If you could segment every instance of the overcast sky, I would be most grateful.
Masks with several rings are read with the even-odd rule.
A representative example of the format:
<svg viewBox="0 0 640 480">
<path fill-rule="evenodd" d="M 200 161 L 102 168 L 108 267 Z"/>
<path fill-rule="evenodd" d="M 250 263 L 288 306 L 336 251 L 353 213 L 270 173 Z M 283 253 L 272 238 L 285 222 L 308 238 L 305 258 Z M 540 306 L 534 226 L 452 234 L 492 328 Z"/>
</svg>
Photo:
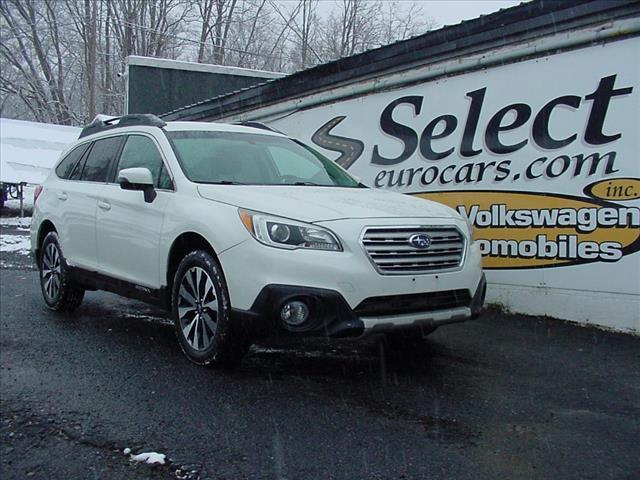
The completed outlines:
<svg viewBox="0 0 640 480">
<path fill-rule="evenodd" d="M 440 26 L 455 24 L 465 20 L 472 19 L 484 14 L 488 14 L 504 8 L 508 8 L 523 3 L 523 0 L 516 1 L 508 0 L 424 0 L 416 3 L 423 5 L 423 9 L 428 16 L 436 20 Z"/>
</svg>

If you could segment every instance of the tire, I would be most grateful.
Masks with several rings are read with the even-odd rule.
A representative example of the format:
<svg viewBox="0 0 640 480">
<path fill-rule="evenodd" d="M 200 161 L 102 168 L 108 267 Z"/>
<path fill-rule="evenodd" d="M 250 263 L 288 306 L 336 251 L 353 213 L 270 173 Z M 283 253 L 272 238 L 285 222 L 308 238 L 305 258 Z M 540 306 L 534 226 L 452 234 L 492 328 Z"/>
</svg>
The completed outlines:
<svg viewBox="0 0 640 480">
<path fill-rule="evenodd" d="M 74 283 L 70 277 L 70 270 L 64 257 L 62 251 L 57 233 L 54 231 L 48 233 L 43 240 L 40 249 L 40 257 L 38 263 L 41 289 L 44 300 L 47 306 L 52 310 L 60 312 L 71 312 L 80 306 L 84 297 L 85 289 Z"/>
<path fill-rule="evenodd" d="M 406 330 L 401 330 L 394 332 L 387 332 L 385 335 L 386 344 L 393 350 L 397 351 L 404 350 L 413 350 L 421 348 L 425 345 L 425 337 L 436 331 L 437 327 L 419 327 L 421 328 Z"/>
<path fill-rule="evenodd" d="M 231 309 L 226 282 L 220 265 L 213 256 L 203 250 L 196 250 L 186 255 L 179 264 L 173 281 L 172 296 L 172 308 L 176 335 L 181 348 L 189 360 L 196 364 L 224 367 L 233 367 L 238 365 L 249 349 L 250 342 L 233 329 L 230 317 Z"/>
</svg>

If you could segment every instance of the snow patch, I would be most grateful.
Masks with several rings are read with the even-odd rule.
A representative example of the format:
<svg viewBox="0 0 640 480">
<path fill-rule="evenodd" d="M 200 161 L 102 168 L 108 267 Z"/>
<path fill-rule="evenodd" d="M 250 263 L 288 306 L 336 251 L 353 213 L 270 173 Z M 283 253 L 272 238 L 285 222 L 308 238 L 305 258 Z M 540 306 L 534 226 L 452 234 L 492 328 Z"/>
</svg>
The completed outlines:
<svg viewBox="0 0 640 480">
<path fill-rule="evenodd" d="M 124 455 L 127 455 L 131 453 L 131 449 L 127 447 L 127 448 L 124 449 L 123 452 Z"/>
<path fill-rule="evenodd" d="M 0 259 L 0 269 L 25 269 L 25 265 L 21 264 L 6 262 L 5 261 Z M 29 266 L 26 266 L 27 269 L 32 269 L 31 265 L 27 265 Z"/>
<path fill-rule="evenodd" d="M 0 217 L 0 226 L 13 227 L 25 228 L 29 228 L 31 223 L 31 217 Z"/>
<path fill-rule="evenodd" d="M 293 349 L 273 348 L 252 346 L 252 350 L 254 353 L 265 354 L 285 354 L 299 357 L 314 358 L 321 358 L 329 356 L 333 358 L 343 358 L 347 359 L 353 357 L 353 355 L 345 354 L 340 353 L 337 349 L 332 349 L 327 351 L 315 350 L 301 350 Z"/>
<path fill-rule="evenodd" d="M 287 349 L 276 348 L 260 347 L 253 345 L 251 348 L 252 351 L 256 353 L 268 353 L 266 354 L 275 353 L 288 353 L 292 351 Z"/>
<path fill-rule="evenodd" d="M 29 236 L 15 235 L 2 235 L 0 238 L 0 252 L 15 252 L 22 255 L 29 255 L 31 247 L 30 238 Z"/>
<path fill-rule="evenodd" d="M 170 319 L 165 317 L 161 317 L 148 315 L 128 313 L 121 315 L 127 318 L 139 320 L 144 322 L 153 323 L 158 323 L 166 325 L 173 325 L 173 321 Z"/>
<path fill-rule="evenodd" d="M 131 460 L 139 463 L 156 464 L 165 465 L 165 454 L 158 453 L 154 452 L 144 452 L 136 455 L 131 455 Z"/>
</svg>

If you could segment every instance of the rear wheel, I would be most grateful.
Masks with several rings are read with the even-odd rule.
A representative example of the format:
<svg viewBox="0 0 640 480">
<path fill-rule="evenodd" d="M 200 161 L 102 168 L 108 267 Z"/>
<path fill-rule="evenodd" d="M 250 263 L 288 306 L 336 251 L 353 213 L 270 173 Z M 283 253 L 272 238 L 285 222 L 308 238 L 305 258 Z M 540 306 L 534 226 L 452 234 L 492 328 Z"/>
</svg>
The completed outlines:
<svg viewBox="0 0 640 480">
<path fill-rule="evenodd" d="M 69 312 L 75 310 L 82 302 L 85 290 L 71 281 L 69 269 L 61 250 L 58 236 L 56 232 L 49 232 L 43 240 L 40 250 L 39 268 L 41 289 L 45 302 L 50 309 L 62 312 Z"/>
<path fill-rule="evenodd" d="M 233 366 L 239 364 L 251 345 L 244 337 L 233 330 L 230 318 L 231 311 L 227 287 L 221 268 L 215 258 L 205 251 L 197 250 L 186 255 L 179 265 L 174 278 L 172 293 L 172 304 L 176 335 L 183 351 L 190 360 L 198 365 Z"/>
</svg>

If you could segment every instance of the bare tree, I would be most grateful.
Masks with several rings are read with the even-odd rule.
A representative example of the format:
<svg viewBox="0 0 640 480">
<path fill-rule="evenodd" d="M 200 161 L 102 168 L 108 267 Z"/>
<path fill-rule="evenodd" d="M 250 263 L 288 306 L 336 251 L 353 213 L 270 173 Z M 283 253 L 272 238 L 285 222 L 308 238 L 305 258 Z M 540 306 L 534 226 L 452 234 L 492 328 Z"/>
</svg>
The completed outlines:
<svg viewBox="0 0 640 480">
<path fill-rule="evenodd" d="M 282 70 L 286 62 L 286 42 L 290 28 L 288 24 L 279 22 L 279 17 L 272 8 L 268 0 L 239 0 L 233 17 L 229 23 L 228 39 L 225 50 L 225 64 L 248 68 L 274 70 Z"/>
<path fill-rule="evenodd" d="M 224 64 L 225 54 L 225 48 L 227 43 L 230 27 L 237 3 L 237 0 L 197 0 L 196 7 L 199 13 L 202 18 L 201 23 L 197 61 L 202 62 L 206 59 L 207 47 L 210 44 L 212 51 L 212 57 L 213 63 L 220 64 Z"/>
<path fill-rule="evenodd" d="M 261 69 L 283 72 L 288 70 L 288 64 L 286 47 L 292 32 L 291 26 L 298 11 L 294 9 L 288 16 L 282 16 L 284 22 L 279 28 L 278 34 L 268 43 L 269 49 L 268 54 L 264 58 L 264 60 Z M 276 12 L 280 15 L 281 15 L 281 12 Z M 275 21 L 271 23 L 275 25 Z M 273 32 L 272 28 L 269 30 Z"/>
<path fill-rule="evenodd" d="M 123 57 L 131 55 L 139 55 L 157 57 L 164 56 L 177 42 L 181 42 L 178 37 L 184 27 L 184 23 L 190 11 L 191 2 L 187 0 L 107 0 L 111 18 L 112 28 L 117 45 Z"/>
<path fill-rule="evenodd" d="M 123 86 L 116 74 L 122 70 L 127 55 L 136 55 L 171 57 L 181 53 L 180 46 L 188 40 L 181 37 L 191 5 L 189 0 L 67 0 L 61 1 L 23 0 L 0 0 L 0 59 L 2 63 L 0 70 L 0 92 L 3 108 L 11 107 L 23 116 L 38 120 L 65 124 L 82 122 L 93 117 L 99 108 L 106 113 L 116 113 L 122 109 Z"/>
<path fill-rule="evenodd" d="M 98 28 L 97 17 L 98 4 L 92 0 L 83 0 L 80 2 L 76 0 L 67 0 L 65 1 L 69 16 L 72 21 L 79 39 L 80 39 L 83 46 L 83 58 L 84 64 L 83 75 L 87 90 L 86 97 L 87 118 L 93 118 L 96 114 L 96 108 L 97 90 L 96 85 L 98 45 L 97 38 Z M 45 2 L 49 9 L 50 2 Z"/>
<path fill-rule="evenodd" d="M 428 19 L 422 11 L 422 7 L 412 2 L 407 2 L 371 0 L 341 0 L 337 8 L 329 16 L 322 29 L 322 49 L 326 58 L 335 59 L 356 54 L 372 48 L 408 38 L 419 33 L 423 33 L 433 26 L 434 22 Z"/>
<path fill-rule="evenodd" d="M 254 2 L 242 2 L 248 4 L 248 8 L 242 8 L 243 13 L 242 17 L 238 19 L 233 30 L 233 38 L 237 53 L 237 60 L 235 64 L 240 67 L 252 66 L 255 65 L 254 58 L 260 55 L 261 45 L 267 39 L 264 34 L 264 29 L 260 27 L 266 26 L 265 17 L 269 12 L 265 12 L 268 0 L 259 0 Z"/>
<path fill-rule="evenodd" d="M 85 18 L 85 37 L 86 41 L 85 46 L 86 74 L 88 89 L 88 114 L 89 118 L 93 118 L 96 113 L 96 91 L 97 55 L 97 4 L 91 0 L 84 0 Z"/>
<path fill-rule="evenodd" d="M 325 17 L 319 16 L 319 0 L 299 0 L 288 2 L 277 0 L 0 0 L 0 111 L 14 116 L 62 124 L 77 124 L 91 119 L 97 111 L 113 114 L 120 113 L 124 97 L 124 84 L 117 74 L 123 71 L 127 55 L 138 55 L 169 58 L 178 58 L 260 69 L 289 72 L 359 52 L 424 32 L 433 25 L 416 2 L 384 2 L 380 0 L 336 0 L 337 9 Z"/>
<path fill-rule="evenodd" d="M 426 14 L 423 9 L 423 6 L 418 3 L 410 2 L 387 1 L 384 5 L 386 11 L 382 14 L 385 28 L 381 31 L 380 41 L 383 46 L 399 40 L 403 40 L 419 34 L 424 33 L 436 27 L 437 23 L 436 20 Z"/>
<path fill-rule="evenodd" d="M 112 102 L 115 96 L 113 91 L 114 85 L 113 72 L 114 68 L 112 55 L 111 34 L 112 8 L 109 0 L 105 0 L 101 13 L 105 16 L 104 25 L 104 49 L 101 64 L 102 83 L 101 88 L 103 93 L 102 104 L 102 112 L 109 112 L 113 110 L 115 106 Z"/>
<path fill-rule="evenodd" d="M 318 0 L 300 0 L 302 8 L 301 9 L 301 26 L 300 31 L 301 43 L 300 47 L 301 53 L 301 62 L 302 66 L 307 65 L 307 58 L 309 51 L 311 48 L 310 41 L 317 25 L 317 20 L 316 11 Z"/>
<path fill-rule="evenodd" d="M 1 84 L 0 89 L 5 93 L 16 95 L 23 101 L 35 118 L 44 121 L 51 121 L 61 124 L 70 124 L 75 120 L 68 105 L 65 90 L 65 73 L 56 11 L 54 7 L 48 4 L 42 4 L 36 0 L 3 0 L 0 4 L 0 15 L 3 21 L 2 43 L 0 41 L 0 54 L 3 61 L 15 70 L 6 75 L 4 67 L 0 76 Z"/>
</svg>

